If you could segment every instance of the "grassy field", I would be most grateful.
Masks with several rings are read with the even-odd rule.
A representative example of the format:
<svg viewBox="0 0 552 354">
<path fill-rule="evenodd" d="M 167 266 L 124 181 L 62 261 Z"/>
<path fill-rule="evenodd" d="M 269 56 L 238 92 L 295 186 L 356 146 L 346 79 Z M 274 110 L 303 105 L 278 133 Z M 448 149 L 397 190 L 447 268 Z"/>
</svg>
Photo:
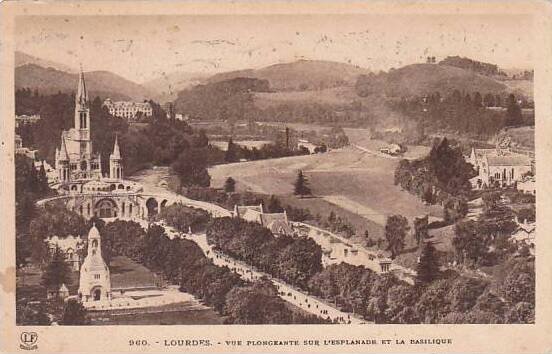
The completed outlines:
<svg viewBox="0 0 552 354">
<path fill-rule="evenodd" d="M 157 278 L 155 274 L 143 266 L 124 256 L 116 256 L 111 261 L 109 266 L 111 279 L 112 288 L 116 289 L 119 288 L 146 287 L 155 286 Z"/>
<path fill-rule="evenodd" d="M 441 208 L 425 206 L 421 201 L 393 184 L 394 170 L 399 160 L 375 156 L 351 147 L 322 154 L 292 157 L 215 166 L 209 170 L 214 188 L 222 186 L 226 178 L 232 176 L 237 182 L 237 189 L 242 192 L 247 190 L 260 193 L 277 195 L 287 204 L 309 208 L 312 214 L 326 216 L 332 211 L 348 218 L 360 234 L 367 229 L 372 237 L 382 237 L 384 224 L 388 215 L 401 214 L 410 220 L 414 217 L 429 214 L 436 217 L 441 217 Z M 293 196 L 293 186 L 298 170 L 302 170 L 308 178 L 312 190 L 316 198 L 301 199 Z"/>
<path fill-rule="evenodd" d="M 359 146 L 366 149 L 374 151 L 379 151 L 380 147 L 385 147 L 389 145 L 387 142 L 380 140 L 370 138 L 370 132 L 368 129 L 352 128 L 344 128 L 344 130 L 349 139 L 350 144 Z M 400 157 L 408 159 L 416 159 L 424 156 L 428 154 L 430 150 L 430 147 L 424 146 L 417 146 L 409 145 L 407 151 Z"/>
</svg>

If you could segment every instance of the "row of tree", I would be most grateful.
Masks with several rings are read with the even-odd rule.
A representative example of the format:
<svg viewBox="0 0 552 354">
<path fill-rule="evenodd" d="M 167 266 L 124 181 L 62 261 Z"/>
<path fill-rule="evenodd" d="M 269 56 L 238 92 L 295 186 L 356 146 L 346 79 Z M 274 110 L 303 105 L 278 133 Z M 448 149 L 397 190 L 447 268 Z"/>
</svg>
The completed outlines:
<svg viewBox="0 0 552 354">
<path fill-rule="evenodd" d="M 398 323 L 402 324 L 415 323 L 534 323 L 534 315 L 534 265 L 523 261 L 512 262 L 512 272 L 502 280 L 493 284 L 486 280 L 463 276 L 453 273 L 438 274 L 435 280 L 413 286 L 403 283 L 390 274 L 378 275 L 363 267 L 344 263 L 329 266 L 309 280 L 309 287 L 312 292 L 336 304 L 346 310 L 352 311 L 378 323 Z"/>
<path fill-rule="evenodd" d="M 231 137 L 228 142 L 227 149 L 225 154 L 224 161 L 228 163 L 237 162 L 242 159 L 249 160 L 259 160 L 292 156 L 309 155 L 309 150 L 305 148 L 292 149 L 283 145 L 275 144 L 266 144 L 259 148 L 254 147 L 250 148 L 245 146 L 241 146 L 233 142 Z"/>
<path fill-rule="evenodd" d="M 487 94 L 483 95 L 477 91 L 473 95 L 455 90 L 450 95 L 443 98 L 438 92 L 425 96 L 412 99 L 405 99 L 391 103 L 392 109 L 413 120 L 425 133 L 443 130 L 447 131 L 465 133 L 477 138 L 488 138 L 508 126 L 529 125 L 534 124 L 533 119 L 522 115 L 521 107 L 513 93 L 504 98 L 499 95 Z M 489 109 L 502 106 L 507 109 Z M 532 106 L 528 103 L 523 103 L 527 108 Z"/>
<path fill-rule="evenodd" d="M 266 228 L 255 222 L 249 222 L 242 219 L 225 217 L 214 219 L 207 229 L 207 240 L 223 253 L 257 267 L 262 270 L 280 278 L 291 284 L 304 288 L 308 280 L 316 273 L 322 269 L 322 250 L 313 240 L 305 237 L 294 237 L 283 235 L 276 237 Z"/>
<path fill-rule="evenodd" d="M 151 270 L 162 275 L 170 282 L 179 284 L 182 291 L 188 292 L 203 300 L 207 304 L 226 317 L 226 321 L 230 323 L 255 323 L 259 324 L 294 323 L 316 323 L 322 320 L 308 316 L 303 316 L 292 311 L 287 307 L 283 300 L 278 297 L 273 286 L 269 282 L 249 283 L 244 281 L 236 274 L 226 267 L 216 266 L 204 256 L 200 248 L 192 241 L 177 238 L 169 240 L 161 226 L 151 225 L 145 232 L 137 223 L 125 221 L 116 221 L 106 225 L 102 234 L 109 240 L 113 234 L 112 251 L 129 257 L 142 264 Z M 251 302 L 260 300 L 259 304 L 266 303 L 267 308 L 261 309 L 252 306 Z M 198 215 L 190 210 L 190 219 Z"/>
</svg>

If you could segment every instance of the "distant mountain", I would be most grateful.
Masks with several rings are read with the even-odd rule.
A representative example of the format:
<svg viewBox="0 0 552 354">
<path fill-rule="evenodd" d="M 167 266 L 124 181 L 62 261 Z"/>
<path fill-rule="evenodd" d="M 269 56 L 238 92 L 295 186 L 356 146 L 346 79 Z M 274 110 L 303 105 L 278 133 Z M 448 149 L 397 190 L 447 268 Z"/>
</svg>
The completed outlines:
<svg viewBox="0 0 552 354">
<path fill-rule="evenodd" d="M 32 90 L 37 90 L 41 93 L 46 94 L 61 92 L 70 93 L 76 90 L 78 79 L 78 74 L 74 73 L 70 73 L 52 68 L 47 68 L 34 64 L 25 64 L 15 68 L 15 88 L 29 88 Z M 90 96 L 92 97 L 99 96 L 103 98 L 109 97 L 115 100 L 133 100 L 140 101 L 145 99 L 149 99 L 155 95 L 147 89 L 140 85 L 108 71 L 94 71 L 85 73 L 85 77 Z"/>
<path fill-rule="evenodd" d="M 162 103 L 175 100 L 179 91 L 180 91 L 202 83 L 208 76 L 209 74 L 188 72 L 174 72 L 170 73 L 164 73 L 161 77 L 142 83 L 143 86 L 150 91 L 156 93 L 157 95 L 154 99 L 157 101 Z"/>
<path fill-rule="evenodd" d="M 78 71 L 77 69 L 69 67 L 67 65 L 48 60 L 36 57 L 25 53 L 20 51 L 15 51 L 15 67 L 22 66 L 28 64 L 32 64 L 40 66 L 44 68 L 51 68 L 69 73 L 77 73 Z"/>
<path fill-rule="evenodd" d="M 301 91 L 318 90 L 353 85 L 359 75 L 371 73 L 368 69 L 362 68 L 352 65 L 338 62 L 314 60 L 301 60 L 295 62 L 272 65 L 264 68 L 255 70 L 249 69 L 216 74 L 206 80 L 210 83 L 218 82 L 240 77 L 252 78 L 269 81 L 271 89 L 277 91 Z"/>
</svg>

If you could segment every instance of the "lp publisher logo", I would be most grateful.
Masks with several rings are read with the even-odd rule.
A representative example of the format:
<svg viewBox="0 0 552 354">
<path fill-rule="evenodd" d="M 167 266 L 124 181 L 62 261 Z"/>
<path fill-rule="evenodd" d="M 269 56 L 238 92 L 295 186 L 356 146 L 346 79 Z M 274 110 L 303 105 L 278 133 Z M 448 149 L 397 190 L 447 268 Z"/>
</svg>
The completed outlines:
<svg viewBox="0 0 552 354">
<path fill-rule="evenodd" d="M 35 350 L 39 347 L 36 345 L 38 338 L 38 334 L 35 332 L 22 332 L 20 336 L 21 344 L 20 343 L 20 348 L 26 350 Z"/>
</svg>

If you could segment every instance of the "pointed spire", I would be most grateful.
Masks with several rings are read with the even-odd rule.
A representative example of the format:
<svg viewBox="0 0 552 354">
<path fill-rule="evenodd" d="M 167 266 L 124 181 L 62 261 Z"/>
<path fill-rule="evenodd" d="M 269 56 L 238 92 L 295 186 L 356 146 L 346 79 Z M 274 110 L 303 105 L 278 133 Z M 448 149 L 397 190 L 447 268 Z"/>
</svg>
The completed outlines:
<svg viewBox="0 0 552 354">
<path fill-rule="evenodd" d="M 116 136 L 114 144 L 114 148 L 113 152 L 110 157 L 112 159 L 121 159 L 120 151 L 118 143 L 118 136 L 116 133 Z"/>
<path fill-rule="evenodd" d="M 82 64 L 81 66 L 81 70 L 79 76 L 79 80 L 77 89 L 76 100 L 76 104 L 79 105 L 86 106 L 88 103 L 88 97 L 86 87 L 83 70 L 82 69 Z"/>
<path fill-rule="evenodd" d="M 69 159 L 66 146 L 65 139 L 62 135 L 61 142 L 61 147 L 59 155 L 59 160 L 62 161 L 68 161 Z"/>
</svg>

